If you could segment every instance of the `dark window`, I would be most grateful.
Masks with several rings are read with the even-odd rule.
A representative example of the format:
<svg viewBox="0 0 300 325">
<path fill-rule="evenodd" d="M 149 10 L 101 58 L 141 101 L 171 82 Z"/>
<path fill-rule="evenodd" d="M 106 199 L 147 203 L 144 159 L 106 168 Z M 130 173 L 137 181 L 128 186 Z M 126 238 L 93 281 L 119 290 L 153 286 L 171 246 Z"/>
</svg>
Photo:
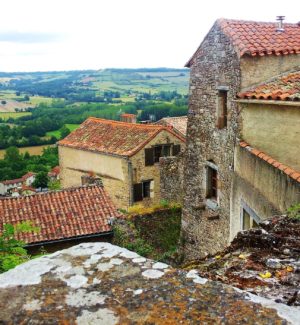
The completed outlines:
<svg viewBox="0 0 300 325">
<path fill-rule="evenodd" d="M 258 224 L 254 218 L 244 209 L 243 210 L 243 218 L 242 223 L 243 221 L 243 230 L 247 230 L 251 228 L 257 228 L 258 226 Z"/>
<path fill-rule="evenodd" d="M 171 155 L 171 145 L 163 145 L 162 148 L 162 156 L 167 157 Z"/>
<path fill-rule="evenodd" d="M 207 167 L 207 198 L 216 199 L 217 199 L 217 170 L 208 166 Z"/>
<path fill-rule="evenodd" d="M 143 200 L 143 184 L 141 183 L 137 183 L 139 184 L 134 184 L 133 187 L 133 198 L 134 202 L 141 201 Z"/>
<path fill-rule="evenodd" d="M 142 183 L 143 185 L 143 198 L 151 197 L 150 196 L 150 181 L 146 181 Z"/>
<path fill-rule="evenodd" d="M 150 198 L 150 187 L 151 181 L 146 181 L 136 184 L 133 185 L 133 198 L 134 202 L 142 201 L 145 198 Z"/>
<path fill-rule="evenodd" d="M 146 148 L 145 151 L 145 166 L 150 166 L 154 164 L 159 162 L 160 157 L 167 157 L 172 155 L 170 154 L 177 155 L 180 151 L 180 145 L 164 144 L 160 145 L 158 145 L 151 148 Z"/>
<path fill-rule="evenodd" d="M 159 160 L 159 159 L 162 155 L 162 146 L 155 146 L 154 149 L 154 161 L 155 163 L 160 161 Z"/>
<path fill-rule="evenodd" d="M 217 117 L 217 123 L 216 123 L 218 128 L 221 129 L 227 126 L 227 90 L 219 90 L 218 93 L 218 98 Z"/>
<path fill-rule="evenodd" d="M 180 145 L 174 145 L 173 148 L 173 156 L 175 156 L 179 154 L 181 147 Z"/>
<path fill-rule="evenodd" d="M 154 148 L 146 148 L 145 151 L 145 166 L 150 166 L 154 164 Z"/>
</svg>

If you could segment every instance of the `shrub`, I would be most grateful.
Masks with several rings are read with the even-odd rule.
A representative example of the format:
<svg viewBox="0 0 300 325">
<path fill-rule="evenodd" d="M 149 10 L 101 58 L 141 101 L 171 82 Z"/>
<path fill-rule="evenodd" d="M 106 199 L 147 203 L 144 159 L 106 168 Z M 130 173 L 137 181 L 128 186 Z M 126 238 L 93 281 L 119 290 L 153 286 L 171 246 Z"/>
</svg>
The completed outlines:
<svg viewBox="0 0 300 325">
<path fill-rule="evenodd" d="M 29 255 L 24 247 L 25 243 L 22 241 L 15 239 L 16 234 L 21 233 L 34 231 L 35 232 L 39 231 L 39 228 L 33 226 L 31 222 L 27 221 L 28 222 L 23 222 L 18 224 L 14 226 L 10 224 L 6 224 L 4 225 L 2 234 L 0 236 L 0 273 L 7 271 L 24 262 L 30 259 L 30 255 Z"/>
<path fill-rule="evenodd" d="M 288 208 L 287 212 L 289 217 L 294 218 L 300 220 L 300 203 L 294 205 L 289 208 Z"/>
</svg>

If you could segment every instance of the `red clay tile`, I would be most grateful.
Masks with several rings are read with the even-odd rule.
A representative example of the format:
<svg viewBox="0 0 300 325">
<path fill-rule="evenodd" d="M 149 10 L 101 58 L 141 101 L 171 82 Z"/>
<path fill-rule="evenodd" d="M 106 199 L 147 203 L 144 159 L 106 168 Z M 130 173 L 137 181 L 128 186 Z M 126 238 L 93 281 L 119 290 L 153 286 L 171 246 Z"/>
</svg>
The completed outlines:
<svg viewBox="0 0 300 325">
<path fill-rule="evenodd" d="M 66 138 L 58 142 L 59 145 L 86 150 L 124 156 L 131 156 L 133 155 L 142 148 L 158 134 L 162 131 L 165 130 L 181 140 L 185 142 L 185 138 L 172 130 L 168 127 L 159 125 L 129 123 L 109 120 L 90 117 L 77 129 L 69 134 Z"/>
<path fill-rule="evenodd" d="M 40 227 L 40 232 L 36 233 L 21 233 L 17 235 L 18 239 L 25 241 L 27 243 L 41 242 L 68 238 L 101 233 L 111 231 L 111 227 L 109 223 L 110 218 L 122 217 L 111 201 L 103 187 L 95 185 L 81 187 L 68 189 L 59 191 L 42 193 L 14 198 L 4 198 L 0 199 L 0 234 L 3 229 L 3 224 L 9 223 L 14 224 L 24 221 L 32 221 L 35 226 Z"/>
<path fill-rule="evenodd" d="M 284 23 L 284 32 L 277 32 L 277 23 L 248 21 L 236 20 L 220 19 L 216 21 L 215 25 L 219 26 L 223 32 L 229 39 L 237 51 L 240 57 L 248 55 L 252 56 L 279 55 L 287 55 L 296 53 L 300 53 L 300 27 L 296 24 Z M 185 66 L 190 67 L 193 63 L 196 57 L 201 54 L 201 45 Z"/>
<path fill-rule="evenodd" d="M 300 100 L 300 71 L 296 72 L 285 74 L 253 88 L 249 90 L 244 91 L 238 94 L 238 98 L 245 99 L 251 99 L 274 100 L 280 100 L 284 101 L 287 100 L 292 101 L 296 101 Z"/>
</svg>

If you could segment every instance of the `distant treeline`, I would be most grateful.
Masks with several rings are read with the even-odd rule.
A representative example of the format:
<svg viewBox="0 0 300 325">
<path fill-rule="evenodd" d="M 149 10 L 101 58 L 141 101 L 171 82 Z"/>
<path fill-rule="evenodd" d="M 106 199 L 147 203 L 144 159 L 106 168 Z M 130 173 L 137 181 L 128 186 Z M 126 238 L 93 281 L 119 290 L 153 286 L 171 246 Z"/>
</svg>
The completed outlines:
<svg viewBox="0 0 300 325">
<path fill-rule="evenodd" d="M 138 115 L 138 120 L 150 120 L 155 121 L 167 116 L 181 116 L 187 114 L 187 98 L 180 98 L 175 100 L 171 103 L 167 102 L 148 101 L 142 100 L 131 103 L 114 105 L 113 104 L 95 103 L 76 105 L 67 105 L 65 101 L 61 100 L 53 100 L 52 105 L 40 104 L 36 109 L 31 109 L 32 115 L 28 115 L 17 118 L 10 118 L 5 121 L 0 119 L 0 123 L 7 123 L 14 124 L 14 126 L 10 126 L 6 124 L 0 124 L 0 148 L 3 149 L 12 146 L 22 147 L 54 143 L 58 140 L 53 136 L 48 138 L 45 134 L 49 131 L 54 131 L 60 129 L 66 124 L 80 124 L 89 117 L 95 117 L 115 120 L 119 120 L 122 113 L 130 113 Z"/>
</svg>

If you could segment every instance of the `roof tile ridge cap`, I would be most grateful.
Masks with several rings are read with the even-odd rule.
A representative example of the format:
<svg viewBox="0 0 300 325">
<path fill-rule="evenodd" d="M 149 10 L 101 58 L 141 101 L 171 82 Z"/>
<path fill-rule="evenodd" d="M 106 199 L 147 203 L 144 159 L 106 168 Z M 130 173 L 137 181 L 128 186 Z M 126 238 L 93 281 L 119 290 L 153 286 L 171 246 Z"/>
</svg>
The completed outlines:
<svg viewBox="0 0 300 325">
<path fill-rule="evenodd" d="M 52 194 L 60 193 L 65 192 L 71 192 L 79 189 L 79 190 L 81 189 L 93 187 L 97 187 L 103 189 L 104 189 L 104 187 L 100 185 L 96 184 L 85 184 L 87 185 L 73 186 L 68 188 L 56 190 L 52 190 L 45 192 L 36 192 L 35 194 L 29 195 L 24 195 L 17 197 L 6 197 L 0 198 L 0 200 L 13 200 L 22 199 L 26 197 L 30 197 L 29 198 L 37 196 L 44 196 Z"/>
<path fill-rule="evenodd" d="M 94 117 L 90 117 L 85 121 L 90 120 L 92 120 L 99 123 L 103 122 L 107 124 L 116 124 L 126 126 L 134 127 L 149 128 L 159 129 L 161 126 L 159 125 L 149 124 L 133 123 L 120 121 L 104 119 Z M 83 123 L 85 123 L 84 121 Z"/>
</svg>

